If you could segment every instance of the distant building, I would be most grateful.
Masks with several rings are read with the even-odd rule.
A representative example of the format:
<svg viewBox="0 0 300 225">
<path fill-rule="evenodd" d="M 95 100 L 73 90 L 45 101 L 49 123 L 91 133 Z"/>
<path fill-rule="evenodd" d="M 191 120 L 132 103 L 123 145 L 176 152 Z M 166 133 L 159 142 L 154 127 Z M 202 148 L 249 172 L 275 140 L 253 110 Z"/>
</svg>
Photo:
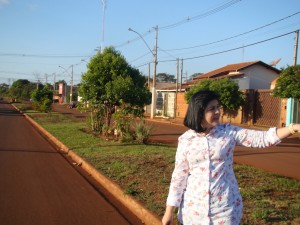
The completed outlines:
<svg viewBox="0 0 300 225">
<path fill-rule="evenodd" d="M 192 80 L 188 82 L 181 84 L 171 84 L 167 86 L 159 88 L 158 86 L 156 87 L 157 97 L 156 112 L 156 116 L 169 117 L 167 118 L 184 117 L 187 107 L 187 105 L 183 97 L 183 93 L 200 82 L 209 79 L 213 80 L 220 79 L 229 78 L 235 81 L 239 85 L 239 89 L 243 90 L 256 89 L 266 89 L 270 90 L 272 82 L 274 86 L 274 80 L 280 75 L 280 70 L 276 69 L 276 68 L 261 61 L 253 61 L 247 62 L 227 65 L 207 73 L 194 76 Z"/>
<path fill-rule="evenodd" d="M 194 85 L 204 79 L 220 79 L 228 77 L 232 79 L 238 83 L 240 89 L 270 89 L 272 81 L 279 77 L 280 70 L 277 69 L 261 61 L 253 61 L 251 62 L 247 62 L 227 65 L 225 66 L 209 72 L 195 77 L 190 83 L 190 85 Z"/>
</svg>

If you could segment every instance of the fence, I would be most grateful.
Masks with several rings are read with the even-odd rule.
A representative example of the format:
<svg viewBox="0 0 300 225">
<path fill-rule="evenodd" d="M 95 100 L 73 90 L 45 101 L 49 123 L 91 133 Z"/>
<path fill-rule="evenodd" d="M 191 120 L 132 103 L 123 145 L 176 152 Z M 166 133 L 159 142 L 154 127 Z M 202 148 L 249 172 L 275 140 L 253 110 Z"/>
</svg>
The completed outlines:
<svg viewBox="0 0 300 225">
<path fill-rule="evenodd" d="M 254 126 L 279 127 L 285 126 L 286 114 L 286 106 L 287 100 L 275 97 L 272 94 L 272 90 L 243 90 L 246 99 L 245 103 L 237 112 L 229 114 L 223 114 L 221 120 L 223 122 L 229 122 L 237 124 L 242 124 L 250 126 Z M 185 93 L 178 93 L 177 100 L 176 118 L 184 118 L 187 107 L 187 103 L 185 101 L 183 97 Z"/>
</svg>

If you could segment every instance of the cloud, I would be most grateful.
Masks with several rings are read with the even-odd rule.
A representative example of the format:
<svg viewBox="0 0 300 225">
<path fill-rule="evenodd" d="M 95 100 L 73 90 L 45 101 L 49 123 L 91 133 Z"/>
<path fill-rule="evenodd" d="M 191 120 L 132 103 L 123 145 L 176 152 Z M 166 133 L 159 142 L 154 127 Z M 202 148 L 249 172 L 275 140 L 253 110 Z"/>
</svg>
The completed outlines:
<svg viewBox="0 0 300 225">
<path fill-rule="evenodd" d="M 10 0 L 0 0 L 0 7 L 1 7 L 10 3 Z"/>
</svg>

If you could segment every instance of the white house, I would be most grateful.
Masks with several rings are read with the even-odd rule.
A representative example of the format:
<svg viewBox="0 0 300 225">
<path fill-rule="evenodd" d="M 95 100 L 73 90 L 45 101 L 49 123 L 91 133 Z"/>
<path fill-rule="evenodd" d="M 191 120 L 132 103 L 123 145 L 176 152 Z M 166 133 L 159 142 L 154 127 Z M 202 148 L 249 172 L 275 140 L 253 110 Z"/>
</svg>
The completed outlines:
<svg viewBox="0 0 300 225">
<path fill-rule="evenodd" d="M 280 70 L 261 61 L 253 61 L 251 62 L 246 62 L 234 64 L 227 65 L 225 66 L 201 75 L 195 77 L 191 83 L 194 84 L 199 82 L 204 79 L 220 79 L 228 77 L 234 80 L 238 83 L 240 89 L 244 90 L 247 89 L 270 89 L 272 81 L 279 76 Z"/>
</svg>

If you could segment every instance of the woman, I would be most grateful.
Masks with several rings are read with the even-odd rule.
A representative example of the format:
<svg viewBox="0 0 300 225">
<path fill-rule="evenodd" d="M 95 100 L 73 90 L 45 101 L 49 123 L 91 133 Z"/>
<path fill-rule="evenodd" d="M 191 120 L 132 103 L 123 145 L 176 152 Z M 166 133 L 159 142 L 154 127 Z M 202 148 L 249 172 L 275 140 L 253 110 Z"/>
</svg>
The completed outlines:
<svg viewBox="0 0 300 225">
<path fill-rule="evenodd" d="M 184 121 L 184 125 L 191 129 L 180 136 L 176 155 L 175 167 L 172 176 L 167 203 L 166 210 L 162 220 L 162 225 L 173 225 L 173 220 L 174 208 L 179 206 L 178 219 L 181 224 L 188 225 L 210 225 L 214 224 L 239 225 L 242 218 L 242 200 L 234 173 L 233 168 L 233 153 L 235 144 L 250 147 L 259 147 L 263 148 L 278 144 L 280 140 L 296 132 L 300 132 L 300 124 L 292 124 L 287 127 L 281 128 L 271 128 L 267 131 L 258 131 L 241 128 L 227 123 L 220 123 L 220 105 L 216 93 L 209 91 L 200 91 L 192 96 Z"/>
</svg>

